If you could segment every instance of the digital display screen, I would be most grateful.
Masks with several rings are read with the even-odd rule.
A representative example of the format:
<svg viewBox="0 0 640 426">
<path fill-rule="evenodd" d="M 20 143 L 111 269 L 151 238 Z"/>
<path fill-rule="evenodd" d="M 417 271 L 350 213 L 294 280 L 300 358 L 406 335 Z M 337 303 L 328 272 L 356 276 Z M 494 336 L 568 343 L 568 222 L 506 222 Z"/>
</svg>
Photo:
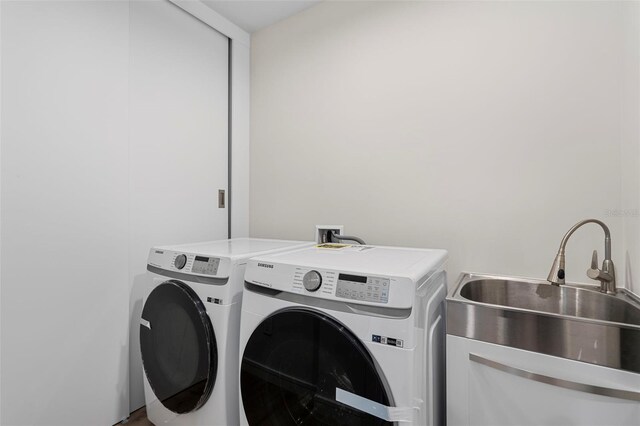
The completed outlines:
<svg viewBox="0 0 640 426">
<path fill-rule="evenodd" d="M 208 262 L 209 260 L 209 258 L 200 256 L 196 256 L 195 259 L 195 261 L 200 262 Z"/>
<path fill-rule="evenodd" d="M 366 283 L 367 281 L 367 277 L 363 276 L 359 276 L 347 274 L 341 274 L 343 273 L 339 274 L 339 280 L 354 282 Z"/>
</svg>

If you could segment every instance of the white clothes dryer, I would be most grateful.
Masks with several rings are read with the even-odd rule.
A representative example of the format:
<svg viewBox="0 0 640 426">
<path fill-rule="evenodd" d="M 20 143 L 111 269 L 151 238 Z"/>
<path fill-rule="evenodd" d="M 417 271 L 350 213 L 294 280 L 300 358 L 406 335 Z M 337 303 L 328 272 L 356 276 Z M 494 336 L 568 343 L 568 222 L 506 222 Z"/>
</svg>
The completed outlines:
<svg viewBox="0 0 640 426">
<path fill-rule="evenodd" d="M 384 425 L 399 422 L 403 424 L 441 426 L 445 420 L 445 332 L 444 301 L 446 294 L 446 251 L 438 250 L 334 244 L 323 244 L 288 252 L 252 258 L 247 267 L 241 319 L 240 350 L 240 423 L 244 425 Z"/>
<path fill-rule="evenodd" d="M 238 355 L 240 310 L 244 275 L 248 257 L 308 246 L 314 243 L 308 242 L 240 238 L 234 239 L 183 245 L 156 247 L 150 250 L 148 261 L 149 290 L 145 296 L 140 322 L 140 346 L 145 375 L 144 381 L 147 416 L 155 425 L 238 425 Z"/>
</svg>

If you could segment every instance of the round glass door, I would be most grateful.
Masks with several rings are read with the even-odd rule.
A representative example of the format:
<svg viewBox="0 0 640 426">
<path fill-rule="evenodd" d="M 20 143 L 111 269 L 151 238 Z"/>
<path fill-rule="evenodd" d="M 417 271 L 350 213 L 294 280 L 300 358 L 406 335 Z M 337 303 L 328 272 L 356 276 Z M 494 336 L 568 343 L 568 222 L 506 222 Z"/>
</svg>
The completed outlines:
<svg viewBox="0 0 640 426">
<path fill-rule="evenodd" d="M 336 387 L 384 405 L 390 405 L 390 398 L 384 380 L 376 368 L 374 360 L 359 339 L 338 322 L 319 312 L 303 309 L 291 309 L 276 313 L 263 321 L 255 330 L 248 341 L 242 358 L 240 379 L 242 402 L 248 422 L 252 425 L 379 425 L 391 423 L 336 401 Z"/>
<path fill-rule="evenodd" d="M 140 340 L 143 365 L 147 378 L 158 400 L 167 408 L 176 413 L 184 413 L 196 410 L 204 404 L 210 395 L 214 385 L 217 371 L 217 346 L 213 328 L 202 302 L 194 291 L 186 284 L 176 281 L 168 281 L 156 287 L 150 294 L 144 306 L 141 318 L 140 333 Z"/>
</svg>

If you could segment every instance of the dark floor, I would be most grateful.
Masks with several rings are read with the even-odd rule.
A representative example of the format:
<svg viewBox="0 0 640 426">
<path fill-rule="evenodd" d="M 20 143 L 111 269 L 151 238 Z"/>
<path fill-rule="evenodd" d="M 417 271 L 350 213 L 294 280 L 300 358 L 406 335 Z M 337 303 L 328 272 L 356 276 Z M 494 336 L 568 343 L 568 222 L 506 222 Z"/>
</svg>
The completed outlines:
<svg viewBox="0 0 640 426">
<path fill-rule="evenodd" d="M 146 408 L 142 407 L 131 414 L 127 421 L 122 425 L 131 426 L 155 426 L 147 418 L 146 412 Z"/>
</svg>

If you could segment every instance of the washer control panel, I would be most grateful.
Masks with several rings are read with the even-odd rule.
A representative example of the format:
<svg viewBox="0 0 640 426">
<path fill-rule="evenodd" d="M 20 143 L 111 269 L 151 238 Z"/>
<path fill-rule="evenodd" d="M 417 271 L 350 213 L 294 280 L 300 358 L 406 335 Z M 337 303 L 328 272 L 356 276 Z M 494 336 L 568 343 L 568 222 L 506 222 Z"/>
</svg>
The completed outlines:
<svg viewBox="0 0 640 426">
<path fill-rule="evenodd" d="M 219 258 L 200 256 L 195 256 L 191 270 L 192 273 L 205 275 L 209 275 L 216 276 L 220 262 Z"/>
<path fill-rule="evenodd" d="M 348 299 L 380 303 L 388 303 L 390 280 L 389 278 L 353 275 L 340 273 L 338 277 L 335 296 Z"/>
</svg>

